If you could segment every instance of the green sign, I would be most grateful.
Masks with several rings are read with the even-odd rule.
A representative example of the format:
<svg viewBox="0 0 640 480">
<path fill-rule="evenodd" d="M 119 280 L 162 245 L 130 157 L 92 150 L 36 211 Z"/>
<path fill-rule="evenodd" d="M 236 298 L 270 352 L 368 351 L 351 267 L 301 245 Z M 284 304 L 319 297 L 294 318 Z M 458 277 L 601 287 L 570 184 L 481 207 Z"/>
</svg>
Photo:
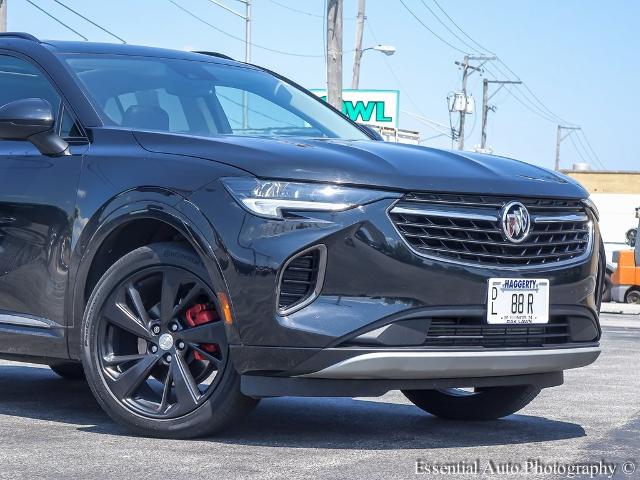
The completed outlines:
<svg viewBox="0 0 640 480">
<path fill-rule="evenodd" d="M 399 92 L 395 90 L 343 90 L 343 99 L 342 112 L 352 120 L 361 123 L 386 127 L 398 128 Z M 321 98 L 326 101 L 327 97 L 327 91 L 318 89 L 312 91 Z"/>
</svg>

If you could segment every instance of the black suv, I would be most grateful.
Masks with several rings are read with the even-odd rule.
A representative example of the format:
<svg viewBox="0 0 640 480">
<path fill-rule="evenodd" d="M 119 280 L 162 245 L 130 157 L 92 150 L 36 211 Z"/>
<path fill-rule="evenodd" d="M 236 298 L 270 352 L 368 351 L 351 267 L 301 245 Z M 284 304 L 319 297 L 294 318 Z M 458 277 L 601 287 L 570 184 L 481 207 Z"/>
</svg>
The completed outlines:
<svg viewBox="0 0 640 480">
<path fill-rule="evenodd" d="M 65 379 L 85 376 L 98 402 L 114 419 L 150 436 L 189 437 L 217 431 L 239 420 L 262 396 L 376 396 L 397 388 L 425 412 L 452 419 L 491 419 L 511 414 L 529 403 L 543 388 L 562 384 L 564 370 L 591 364 L 599 354 L 599 306 L 604 265 L 596 211 L 582 186 L 560 174 L 507 158 L 381 142 L 369 128 L 353 123 L 309 92 L 273 72 L 214 53 L 194 53 L 124 45 L 46 41 L 21 33 L 0 34 L 0 356 L 5 359 L 45 363 Z"/>
</svg>

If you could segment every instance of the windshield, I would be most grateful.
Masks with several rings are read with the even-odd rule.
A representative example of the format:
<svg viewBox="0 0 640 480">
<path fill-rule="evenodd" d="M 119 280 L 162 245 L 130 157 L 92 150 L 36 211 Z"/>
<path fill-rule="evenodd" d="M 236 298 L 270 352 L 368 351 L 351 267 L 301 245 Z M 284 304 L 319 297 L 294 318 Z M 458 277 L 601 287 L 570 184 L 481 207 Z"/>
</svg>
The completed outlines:
<svg viewBox="0 0 640 480">
<path fill-rule="evenodd" d="M 227 135 L 280 136 L 351 139 L 369 139 L 363 132 L 344 118 L 308 94 L 270 74 L 252 67 L 220 64 L 211 62 L 148 57 L 82 54 L 63 56 L 66 62 L 84 85 L 105 124 L 127 128 L 207 136 Z"/>
</svg>

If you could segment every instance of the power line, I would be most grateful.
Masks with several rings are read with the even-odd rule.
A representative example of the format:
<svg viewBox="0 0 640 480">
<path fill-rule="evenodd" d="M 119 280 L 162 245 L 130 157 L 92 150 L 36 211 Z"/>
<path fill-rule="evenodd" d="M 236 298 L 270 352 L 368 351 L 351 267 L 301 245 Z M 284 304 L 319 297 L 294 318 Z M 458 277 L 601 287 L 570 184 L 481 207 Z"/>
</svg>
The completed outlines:
<svg viewBox="0 0 640 480">
<path fill-rule="evenodd" d="M 26 1 L 33 6 L 52 19 L 56 22 L 69 30 L 85 40 L 86 41 L 90 40 L 89 39 L 80 33 L 51 14 L 44 9 L 34 3 L 33 1 L 29 0 L 24 0 Z"/>
<path fill-rule="evenodd" d="M 532 113 L 551 123 L 558 123 L 558 120 L 554 117 L 552 117 L 546 113 L 531 100 L 522 90 L 506 85 L 505 90 L 519 103 Z M 498 78 L 498 76 L 489 68 L 485 65 L 484 69 L 494 78 Z M 515 92 L 519 92 L 517 96 Z M 505 77 L 509 77 L 506 74 Z"/>
<path fill-rule="evenodd" d="M 515 100 L 534 114 L 551 123 L 559 123 L 571 126 L 576 126 L 575 124 L 564 122 L 547 107 L 546 112 L 535 103 L 521 90 L 517 90 L 529 104 L 528 105 L 507 86 L 506 90 Z M 606 170 L 606 167 L 594 150 L 589 141 L 584 130 L 579 129 L 575 139 L 571 138 L 572 144 L 578 141 L 589 161 L 586 163 L 594 163 L 604 170 Z M 486 70 L 493 76 L 495 76 L 491 70 L 485 67 Z M 528 89 L 525 84 L 525 88 L 536 98 L 535 94 Z M 505 66 L 512 74 L 513 72 Z M 542 104 L 539 99 L 538 103 Z M 586 143 L 587 147 L 582 143 Z M 581 157 L 584 161 L 584 157 Z"/>
<path fill-rule="evenodd" d="M 245 39 L 239 37 L 229 33 L 210 23 L 195 14 L 172 0 L 167 0 L 188 15 L 211 28 L 220 33 L 228 37 L 236 40 L 245 43 Z M 252 47 L 278 54 L 296 57 L 315 58 L 322 58 L 324 55 L 303 54 L 291 52 L 288 52 L 267 47 L 250 42 L 249 42 Z"/>
<path fill-rule="evenodd" d="M 569 135 L 569 139 L 571 142 L 574 148 L 581 160 L 585 163 L 590 163 L 585 157 L 580 150 L 577 145 L 574 139 L 574 137 L 573 135 Z"/>
<path fill-rule="evenodd" d="M 561 123 L 567 124 L 571 124 L 571 122 L 568 122 L 561 117 L 556 114 L 544 104 L 528 85 L 524 81 L 522 84 L 524 87 L 531 95 L 542 107 L 549 114 Z M 518 75 L 510 68 L 509 69 L 508 65 L 498 57 L 498 61 L 512 74 L 519 79 Z"/>
<path fill-rule="evenodd" d="M 519 89 L 518 91 L 522 96 L 538 113 L 534 112 L 537 115 L 552 123 L 561 123 L 567 125 L 575 125 L 571 122 L 567 122 L 553 112 L 545 105 L 541 101 L 524 81 L 498 57 L 496 57 L 499 64 L 492 64 L 500 74 L 506 78 L 511 79 L 511 75 L 518 81 L 522 83 L 518 85 L 524 87 L 526 91 Z M 493 77 L 498 78 L 489 68 L 485 67 L 485 68 Z M 502 64 L 510 74 L 506 73 L 499 65 Z M 511 95 L 515 97 L 511 89 L 507 89 Z M 531 95 L 534 99 L 533 101 L 529 95 Z M 532 108 L 526 107 L 530 110 Z"/>
<path fill-rule="evenodd" d="M 295 13 L 311 17 L 317 18 L 324 19 L 324 14 L 318 14 L 311 12 L 291 7 L 283 3 L 276 0 L 268 0 L 272 3 L 282 8 L 286 9 Z M 343 17 L 343 20 L 348 21 L 357 19 L 355 17 Z"/>
<path fill-rule="evenodd" d="M 437 34 L 420 19 L 405 3 L 403 0 L 399 0 L 403 6 L 421 25 L 435 37 L 443 43 L 447 45 L 451 48 L 459 52 L 465 54 L 469 53 L 458 48 Z"/>
<path fill-rule="evenodd" d="M 596 153 L 583 130 L 579 132 L 582 133 L 584 139 L 592 154 L 593 154 L 596 161 L 603 168 L 605 168 L 599 157 Z"/>
<path fill-rule="evenodd" d="M 419 142 L 421 144 L 435 139 L 443 136 L 450 137 L 450 135 L 446 133 L 440 133 L 442 134 L 437 134 L 426 138 L 420 139 Z"/>
<path fill-rule="evenodd" d="M 565 120 L 552 111 L 535 93 L 526 82 L 523 82 L 520 78 L 501 58 L 496 55 L 498 62 L 515 77 L 515 79 L 522 82 L 522 86 L 527 92 L 522 91 L 522 96 L 535 108 L 540 111 L 543 115 L 539 115 L 546 119 L 555 123 L 561 123 L 571 125 L 573 124 Z M 495 55 L 495 53 L 480 44 L 462 29 L 438 2 L 437 0 L 433 0 L 435 5 L 464 36 L 480 48 L 481 50 Z M 477 50 L 462 39 L 448 28 L 447 28 L 457 39 L 467 46 Z M 440 19 L 425 2 L 422 0 L 421 1 L 440 23 L 444 23 Z M 495 67 L 505 78 L 511 77 L 503 71 L 497 63 Z M 529 99 L 529 94 L 533 99 Z M 509 88 L 509 92 L 513 94 Z"/>
<path fill-rule="evenodd" d="M 493 52 L 479 43 L 463 30 L 436 0 L 432 0 L 436 6 L 447 18 L 467 39 L 475 44 L 480 50 L 471 45 L 450 29 L 424 0 L 420 1 L 440 24 L 444 26 L 455 38 L 467 47 L 478 52 L 487 52 L 495 55 L 498 63 L 493 65 L 506 79 L 511 77 L 500 68 L 500 64 L 519 82 L 523 89 L 513 88 L 507 85 L 505 90 L 519 103 L 532 113 L 549 122 L 567 125 L 576 126 L 574 123 L 568 122 L 553 111 L 543 102 L 527 83 L 522 81 L 518 75 L 499 57 Z M 576 139 L 571 138 L 572 143 L 579 142 L 585 153 L 594 163 L 598 164 L 601 168 L 605 169 L 604 165 L 593 149 L 584 131 L 580 129 L 579 133 L 583 136 L 576 135 Z M 490 69 L 485 67 L 488 73 L 495 78 L 498 78 Z M 587 147 L 581 142 L 583 138 Z M 400 0 L 406 8 L 406 5 Z"/>
<path fill-rule="evenodd" d="M 403 113 L 414 118 L 420 122 L 424 124 L 430 128 L 450 138 L 451 138 L 451 132 L 449 127 L 440 123 L 434 121 L 428 118 L 423 115 L 419 115 L 405 110 L 401 110 L 401 113 Z"/>
<path fill-rule="evenodd" d="M 480 48 L 480 51 L 495 55 L 495 53 L 484 47 L 476 41 L 470 36 L 460 27 L 458 25 L 447 13 L 440 5 L 437 0 L 433 0 L 435 4 L 442 12 L 460 32 L 472 42 Z"/>
<path fill-rule="evenodd" d="M 443 21 L 441 19 L 427 4 L 424 0 L 421 0 L 421 2 L 424 6 L 441 25 L 457 39 L 463 44 L 467 47 L 476 52 L 481 54 L 485 52 L 483 52 L 470 45 L 459 36 Z"/>
<path fill-rule="evenodd" d="M 597 156 L 598 155 L 592 156 L 592 155 L 587 149 L 584 144 L 582 139 L 583 138 L 586 140 L 586 135 L 582 131 L 581 129 L 579 133 L 582 133 L 582 138 L 581 137 L 580 136 L 576 136 L 576 140 L 580 145 L 587 156 L 591 161 L 600 167 L 600 168 L 605 169 L 605 167 Z"/>
<path fill-rule="evenodd" d="M 314 13 L 298 9 L 279 2 L 280 1 L 273 0 L 269 0 L 270 2 L 283 8 L 293 12 L 311 17 L 318 18 L 324 18 L 324 15 Z"/>
<path fill-rule="evenodd" d="M 506 68 L 511 74 L 508 74 L 503 71 L 499 64 L 494 64 L 495 68 L 506 78 L 511 78 L 512 75 L 516 80 L 522 82 L 522 86 L 525 90 L 514 88 L 506 88 L 508 94 L 529 111 L 543 119 L 552 123 L 561 123 L 571 125 L 573 124 L 566 121 L 557 115 L 547 107 L 526 83 L 522 81 L 518 75 L 501 59 L 496 54 L 496 60 Z M 434 17 L 441 24 L 459 41 L 467 47 L 477 52 L 487 52 L 495 55 L 495 53 L 480 44 L 464 31 L 436 0 L 433 0 L 435 5 L 464 36 L 480 48 L 479 49 L 472 46 L 449 28 L 436 13 L 435 11 L 426 4 L 424 0 L 420 1 Z M 437 34 L 430 28 L 407 6 L 403 0 L 399 0 L 405 9 L 424 27 L 434 36 L 449 47 L 461 53 L 466 53 Z M 485 67 L 488 72 L 495 78 L 499 78 L 491 70 Z"/>
<path fill-rule="evenodd" d="M 382 58 L 387 68 L 396 81 L 401 90 L 403 90 L 405 95 L 409 100 L 412 105 L 417 109 L 420 114 L 424 116 L 424 114 L 417 103 L 410 95 L 400 79 L 392 67 L 391 63 L 385 54 Z M 373 39 L 376 44 L 380 44 L 374 32 L 373 27 L 370 23 L 369 19 L 365 17 L 365 21 L 367 28 Z"/>
<path fill-rule="evenodd" d="M 69 11 L 73 13 L 101 30 L 106 33 L 122 42 L 124 44 L 128 43 L 122 38 L 110 31 L 83 15 L 58 0 L 53 0 L 53 1 Z"/>
</svg>

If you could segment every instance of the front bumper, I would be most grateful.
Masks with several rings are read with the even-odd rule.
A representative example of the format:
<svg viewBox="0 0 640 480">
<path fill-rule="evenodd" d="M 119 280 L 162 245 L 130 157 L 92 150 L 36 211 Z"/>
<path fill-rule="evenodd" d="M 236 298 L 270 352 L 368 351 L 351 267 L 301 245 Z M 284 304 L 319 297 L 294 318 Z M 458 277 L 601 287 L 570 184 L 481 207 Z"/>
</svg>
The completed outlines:
<svg viewBox="0 0 640 480">
<path fill-rule="evenodd" d="M 598 345 L 551 349 L 460 351 L 391 350 L 387 349 L 368 350 L 359 348 L 349 349 L 325 349 L 285 374 L 275 375 L 246 374 L 241 376 L 241 389 L 244 394 L 253 397 L 294 396 L 380 396 L 391 390 L 423 390 L 453 388 L 528 385 L 545 388 L 563 384 L 563 370 L 586 366 L 594 362 L 601 353 Z"/>
<path fill-rule="evenodd" d="M 277 377 L 253 375 L 245 375 L 241 377 L 241 390 L 244 395 L 257 398 L 284 396 L 300 396 L 315 397 L 319 396 L 340 397 L 375 397 L 383 395 L 392 390 L 430 390 L 456 388 L 477 388 L 531 385 L 541 389 L 561 385 L 565 379 L 562 371 L 540 374 L 516 375 L 496 377 L 428 379 L 377 380 L 339 379 L 324 379 L 297 377 Z"/>
<path fill-rule="evenodd" d="M 195 194 L 193 201 L 204 208 L 206 216 L 217 230 L 216 254 L 233 306 L 234 321 L 231 339 L 232 359 L 237 370 L 245 377 L 286 378 L 309 381 L 337 381 L 349 377 L 374 382 L 397 381 L 407 375 L 406 381 L 444 380 L 456 372 L 455 381 L 485 377 L 494 379 L 551 373 L 588 364 L 597 357 L 596 349 L 568 354 L 542 354 L 529 358 L 525 355 L 501 360 L 483 352 L 489 351 L 481 345 L 476 349 L 481 356 L 462 354 L 457 346 L 429 349 L 443 354 L 424 353 L 415 357 L 388 357 L 396 351 L 420 350 L 420 344 L 383 343 L 386 357 L 370 356 L 340 364 L 352 355 L 353 340 L 385 325 L 417 316 L 423 319 L 463 317 L 482 325 L 485 320 L 488 279 L 493 277 L 546 278 L 550 280 L 550 316 L 572 325 L 566 345 L 551 345 L 553 349 L 596 348 L 600 336 L 596 292 L 598 265 L 597 248 L 580 262 L 569 265 L 548 265 L 522 270 L 512 269 L 507 272 L 497 266 L 477 266 L 444 262 L 420 256 L 411 250 L 398 233 L 386 213 L 393 200 L 382 200 L 359 208 L 337 213 L 316 213 L 285 221 L 258 218 L 242 210 L 221 185 Z M 309 305 L 288 315 L 278 315 L 276 310 L 279 273 L 293 255 L 315 245 L 325 245 L 327 252 L 326 274 L 320 295 Z M 319 374 L 323 371 L 340 377 L 311 378 L 300 375 Z M 597 224 L 593 232 L 592 245 L 599 245 L 600 239 Z M 377 353 L 362 351 L 372 345 L 358 345 L 361 354 Z M 506 343 L 499 351 L 517 351 Z M 477 370 L 466 370 L 478 363 Z"/>
</svg>

